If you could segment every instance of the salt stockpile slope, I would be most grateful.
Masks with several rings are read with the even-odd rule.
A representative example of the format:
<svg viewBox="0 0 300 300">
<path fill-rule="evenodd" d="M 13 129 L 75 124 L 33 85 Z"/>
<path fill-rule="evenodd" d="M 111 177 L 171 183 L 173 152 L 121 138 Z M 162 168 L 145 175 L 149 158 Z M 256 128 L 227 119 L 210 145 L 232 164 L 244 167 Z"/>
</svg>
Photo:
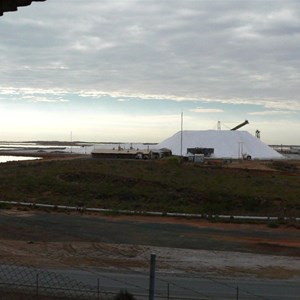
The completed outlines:
<svg viewBox="0 0 300 300">
<path fill-rule="evenodd" d="M 250 155 L 254 159 L 282 159 L 283 156 L 246 131 L 216 130 L 199 131 L 187 130 L 182 132 L 182 155 L 187 157 L 187 148 L 214 148 L 214 153 L 212 157 L 219 158 L 241 158 L 243 154 Z M 181 132 L 179 132 L 157 145 L 157 147 L 170 149 L 174 155 L 181 155 Z"/>
</svg>

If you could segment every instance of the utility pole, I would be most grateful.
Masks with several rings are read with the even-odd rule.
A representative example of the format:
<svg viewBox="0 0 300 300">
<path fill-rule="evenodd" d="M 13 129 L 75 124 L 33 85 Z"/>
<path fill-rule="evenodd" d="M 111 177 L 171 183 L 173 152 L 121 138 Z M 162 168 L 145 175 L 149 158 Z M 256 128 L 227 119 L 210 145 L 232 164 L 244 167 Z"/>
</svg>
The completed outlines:
<svg viewBox="0 0 300 300">
<path fill-rule="evenodd" d="M 151 254 L 150 272 L 150 276 L 149 291 L 149 300 L 154 300 L 155 288 L 155 270 L 156 260 L 156 256 L 155 254 Z"/>
<path fill-rule="evenodd" d="M 183 112 L 181 112 L 181 158 L 182 160 L 183 152 Z"/>
<path fill-rule="evenodd" d="M 71 148 L 71 152 L 72 154 L 72 149 L 73 139 L 73 135 L 71 130 L 70 134 Z"/>
</svg>

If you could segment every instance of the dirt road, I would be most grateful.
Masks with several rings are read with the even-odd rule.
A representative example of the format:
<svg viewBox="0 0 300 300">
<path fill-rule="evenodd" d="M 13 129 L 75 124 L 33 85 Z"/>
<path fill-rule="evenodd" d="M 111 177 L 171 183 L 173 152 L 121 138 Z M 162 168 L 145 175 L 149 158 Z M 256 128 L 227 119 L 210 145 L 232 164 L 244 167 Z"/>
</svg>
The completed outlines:
<svg viewBox="0 0 300 300">
<path fill-rule="evenodd" d="M 192 220 L 171 218 L 132 216 L 108 216 L 79 214 L 53 213 L 33 211 L 0 210 L 0 260 L 40 267 L 95 267 L 108 270 L 117 269 L 127 270 L 132 269 L 140 270 L 148 269 L 150 253 L 157 253 L 158 271 L 169 272 L 207 274 L 226 276 L 245 276 L 271 278 L 300 278 L 300 234 L 299 229 L 292 227 L 270 228 L 265 225 L 230 224 L 212 223 L 202 220 Z"/>
</svg>

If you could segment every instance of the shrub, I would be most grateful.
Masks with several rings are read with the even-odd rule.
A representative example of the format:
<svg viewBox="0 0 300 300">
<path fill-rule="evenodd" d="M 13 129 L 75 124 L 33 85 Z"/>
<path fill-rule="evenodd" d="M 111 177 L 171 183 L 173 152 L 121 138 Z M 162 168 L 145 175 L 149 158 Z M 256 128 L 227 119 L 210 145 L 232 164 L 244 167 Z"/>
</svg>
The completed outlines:
<svg viewBox="0 0 300 300">
<path fill-rule="evenodd" d="M 125 289 L 125 291 L 119 291 L 121 292 L 112 299 L 116 300 L 135 300 L 135 298 L 132 294 L 128 293 Z"/>
<path fill-rule="evenodd" d="M 273 228 L 278 228 L 279 226 L 278 222 L 274 221 L 272 221 L 268 223 L 268 227 Z"/>
<path fill-rule="evenodd" d="M 297 171 L 297 166 L 294 164 L 290 162 L 284 161 L 274 161 L 272 164 L 273 168 L 278 169 L 276 170 L 287 171 L 293 172 Z"/>
</svg>

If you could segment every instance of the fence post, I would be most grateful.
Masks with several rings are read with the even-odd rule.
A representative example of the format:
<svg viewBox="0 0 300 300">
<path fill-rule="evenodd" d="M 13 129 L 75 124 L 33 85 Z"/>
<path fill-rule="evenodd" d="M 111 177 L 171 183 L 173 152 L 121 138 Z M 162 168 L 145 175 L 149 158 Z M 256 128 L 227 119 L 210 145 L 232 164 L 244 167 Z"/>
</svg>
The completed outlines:
<svg viewBox="0 0 300 300">
<path fill-rule="evenodd" d="M 39 275 L 37 272 L 36 277 L 36 296 L 40 295 L 39 294 Z"/>
<path fill-rule="evenodd" d="M 237 285 L 236 292 L 236 300 L 239 300 L 239 288 Z"/>
<path fill-rule="evenodd" d="M 169 300 L 170 298 L 169 299 L 170 295 L 170 286 L 168 282 L 167 287 L 167 299 Z"/>
<path fill-rule="evenodd" d="M 150 274 L 149 292 L 149 300 L 154 300 L 155 282 L 155 272 L 156 256 L 155 254 L 151 254 Z"/>
<path fill-rule="evenodd" d="M 100 280 L 98 277 L 97 282 L 97 300 L 100 300 Z"/>
</svg>

